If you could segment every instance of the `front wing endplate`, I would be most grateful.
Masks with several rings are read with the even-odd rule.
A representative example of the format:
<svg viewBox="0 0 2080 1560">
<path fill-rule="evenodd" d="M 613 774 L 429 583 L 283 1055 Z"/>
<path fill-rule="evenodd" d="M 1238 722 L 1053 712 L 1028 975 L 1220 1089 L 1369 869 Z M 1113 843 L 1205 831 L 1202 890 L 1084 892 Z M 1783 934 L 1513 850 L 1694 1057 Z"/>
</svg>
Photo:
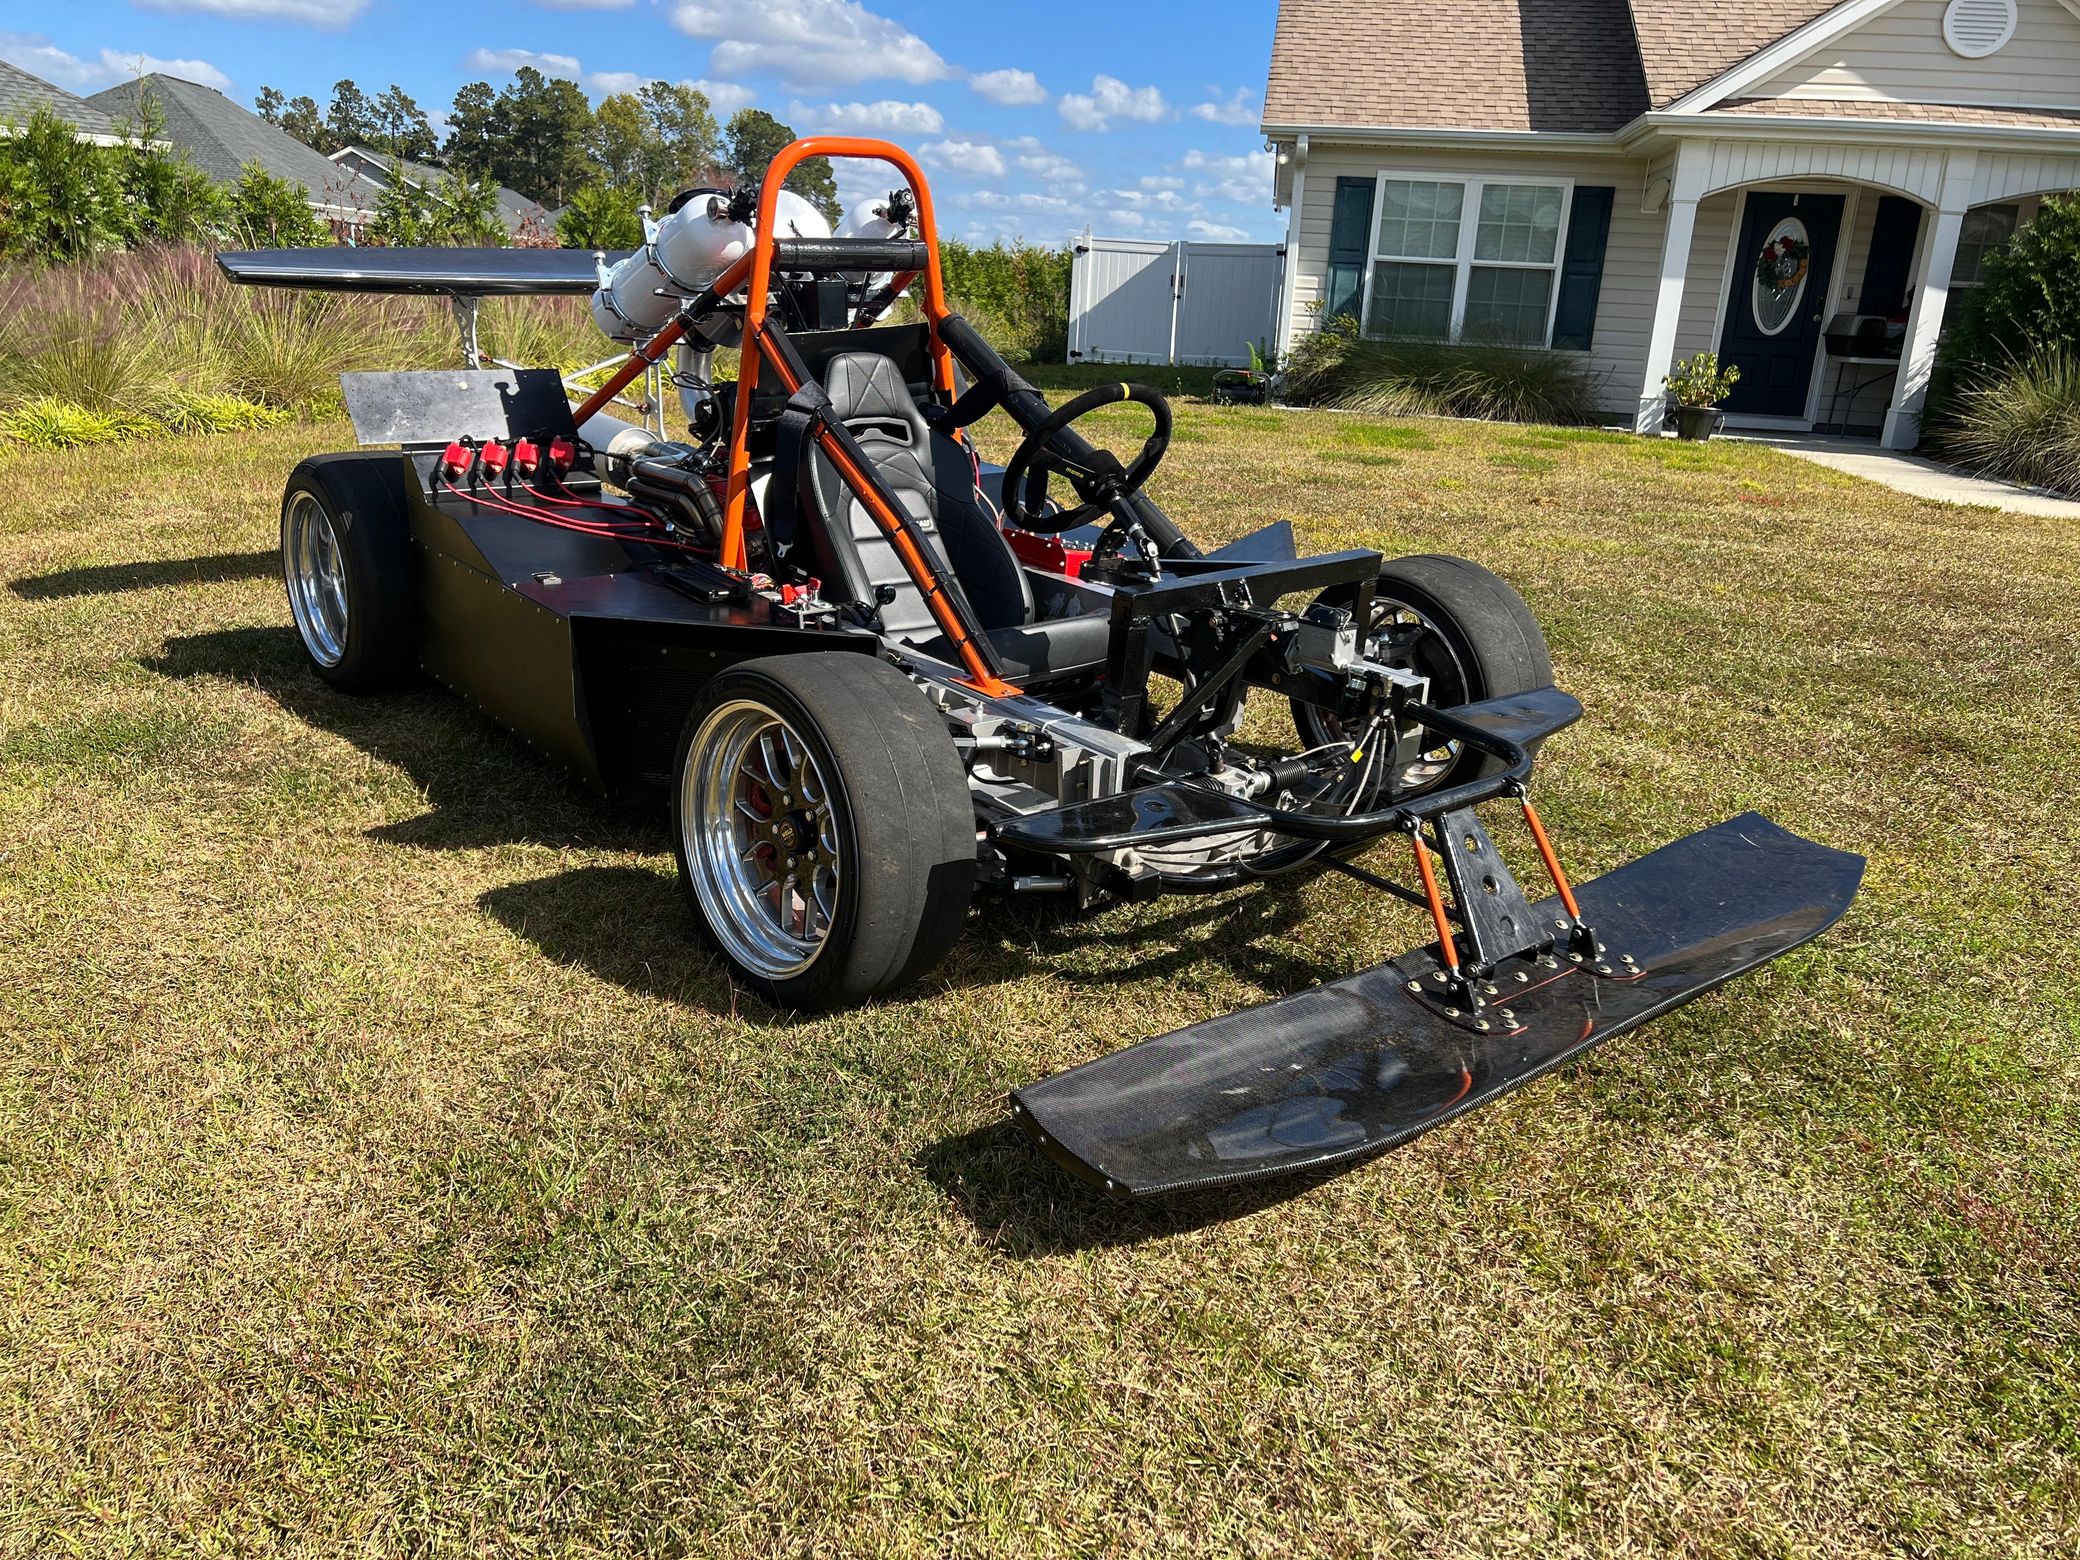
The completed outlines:
<svg viewBox="0 0 2080 1560">
<path fill-rule="evenodd" d="M 1494 1036 L 1473 1034 L 1410 999 L 1407 984 L 1437 970 L 1430 948 L 1261 1006 L 1188 1026 L 1038 1082 L 1011 1095 L 1012 1114 L 1043 1150 L 1066 1168 L 1117 1193 L 1146 1196 L 1317 1170 L 1381 1153 L 1545 1073 L 1587 1050 L 1816 937 L 1844 914 L 1861 881 L 1863 858 L 1812 843 L 1751 812 L 1690 836 L 1575 889 L 1584 918 L 1609 947 L 1633 954 L 1643 977 L 1613 982 L 1576 969 L 1513 1001 L 1516 1031 Z"/>
</svg>

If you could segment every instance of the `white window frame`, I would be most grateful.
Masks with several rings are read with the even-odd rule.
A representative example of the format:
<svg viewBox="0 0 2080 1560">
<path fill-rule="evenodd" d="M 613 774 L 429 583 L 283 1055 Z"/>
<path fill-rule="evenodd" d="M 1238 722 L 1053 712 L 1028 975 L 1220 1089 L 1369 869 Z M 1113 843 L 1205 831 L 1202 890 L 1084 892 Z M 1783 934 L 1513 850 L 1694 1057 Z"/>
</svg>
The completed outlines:
<svg viewBox="0 0 2080 1560">
<path fill-rule="evenodd" d="M 1448 340 L 1456 343 L 1462 339 L 1470 274 L 1474 266 L 1499 269 L 1546 270 L 1551 273 L 1545 336 L 1535 347 L 1550 351 L 1561 274 L 1564 268 L 1576 181 L 1573 176 L 1515 173 L 1464 173 L 1452 171 L 1383 169 L 1377 172 L 1361 302 L 1360 333 L 1365 334 L 1371 315 L 1374 274 L 1380 263 L 1453 265 L 1455 271 Z M 1561 214 L 1551 263 L 1476 260 L 1473 253 L 1477 242 L 1482 192 L 1490 185 L 1535 186 L 1561 191 Z M 1455 257 L 1389 257 L 1379 254 L 1378 244 L 1384 213 L 1384 184 L 1394 180 L 1435 184 L 1456 183 L 1464 187 L 1458 248 Z"/>
</svg>

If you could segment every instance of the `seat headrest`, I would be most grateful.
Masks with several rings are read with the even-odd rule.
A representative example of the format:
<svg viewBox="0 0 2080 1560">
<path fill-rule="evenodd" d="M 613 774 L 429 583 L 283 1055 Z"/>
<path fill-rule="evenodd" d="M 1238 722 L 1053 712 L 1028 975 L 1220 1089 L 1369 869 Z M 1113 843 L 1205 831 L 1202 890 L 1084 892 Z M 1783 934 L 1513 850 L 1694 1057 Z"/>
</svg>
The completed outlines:
<svg viewBox="0 0 2080 1560">
<path fill-rule="evenodd" d="M 878 353 L 860 352 L 837 355 L 830 359 L 824 371 L 824 385 L 838 419 L 848 424 L 859 422 L 899 423 L 912 430 L 913 443 L 922 440 L 926 426 L 898 365 L 891 359 Z"/>
</svg>

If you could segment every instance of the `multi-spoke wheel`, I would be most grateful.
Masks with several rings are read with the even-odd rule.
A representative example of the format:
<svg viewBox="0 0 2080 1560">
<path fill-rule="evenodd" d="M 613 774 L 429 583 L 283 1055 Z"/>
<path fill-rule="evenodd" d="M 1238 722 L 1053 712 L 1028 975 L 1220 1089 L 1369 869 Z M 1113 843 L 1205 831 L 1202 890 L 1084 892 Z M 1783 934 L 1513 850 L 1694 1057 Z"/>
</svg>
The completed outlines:
<svg viewBox="0 0 2080 1560">
<path fill-rule="evenodd" d="M 1469 560 L 1443 555 L 1419 555 L 1389 561 L 1381 570 L 1363 637 L 1369 658 L 1418 673 L 1430 681 L 1429 703 L 1444 708 L 1546 686 L 1553 681 L 1549 653 L 1538 624 L 1518 594 L 1496 575 Z M 1400 764 L 1383 775 L 1376 794 L 1398 799 L 1488 773 L 1498 761 L 1462 751 L 1456 742 L 1421 751 L 1403 751 Z M 1305 748 L 1352 739 L 1335 714 L 1295 699 L 1292 713 Z M 1323 603 L 1348 607 L 1355 593 L 1341 587 L 1318 598 Z"/>
<path fill-rule="evenodd" d="M 298 465 L 283 493 L 281 547 L 284 580 L 295 628 L 315 673 L 348 692 L 372 692 L 403 685 L 418 673 L 418 636 L 402 470 L 397 454 L 357 453 L 313 457 Z"/>
<path fill-rule="evenodd" d="M 963 769 L 942 722 L 914 684 L 877 658 L 854 653 L 811 652 L 744 663 L 712 680 L 689 718 L 680 748 L 672 823 L 683 884 L 699 918 L 738 978 L 780 1005 L 804 1009 L 844 1005 L 912 980 L 940 961 L 960 933 L 975 875 L 975 823 Z"/>
</svg>

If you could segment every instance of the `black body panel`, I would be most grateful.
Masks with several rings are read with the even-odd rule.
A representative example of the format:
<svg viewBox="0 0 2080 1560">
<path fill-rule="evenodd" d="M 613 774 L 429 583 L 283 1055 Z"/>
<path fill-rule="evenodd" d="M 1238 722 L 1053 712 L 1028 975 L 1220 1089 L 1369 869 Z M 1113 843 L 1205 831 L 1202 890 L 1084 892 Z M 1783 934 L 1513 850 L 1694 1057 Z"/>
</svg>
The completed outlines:
<svg viewBox="0 0 2080 1560">
<path fill-rule="evenodd" d="M 1811 843 L 1750 812 L 1667 846 L 1576 889 L 1584 916 L 1611 950 L 1631 953 L 1646 973 L 1636 980 L 1607 980 L 1566 965 L 1543 984 L 1517 988 L 1510 1000 L 1520 1032 L 1497 1036 L 1475 1034 L 1420 1006 L 1405 988 L 1437 971 L 1429 949 L 1267 1004 L 1202 1022 L 1046 1079 L 1012 1095 L 1013 1114 L 1046 1152 L 1067 1168 L 1114 1191 L 1147 1195 L 1253 1180 L 1335 1165 L 1387 1151 L 1820 934 L 1845 912 L 1862 877 L 1863 859 Z"/>
</svg>

